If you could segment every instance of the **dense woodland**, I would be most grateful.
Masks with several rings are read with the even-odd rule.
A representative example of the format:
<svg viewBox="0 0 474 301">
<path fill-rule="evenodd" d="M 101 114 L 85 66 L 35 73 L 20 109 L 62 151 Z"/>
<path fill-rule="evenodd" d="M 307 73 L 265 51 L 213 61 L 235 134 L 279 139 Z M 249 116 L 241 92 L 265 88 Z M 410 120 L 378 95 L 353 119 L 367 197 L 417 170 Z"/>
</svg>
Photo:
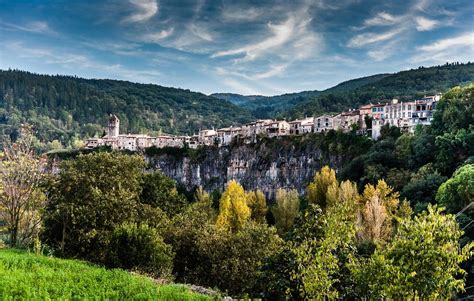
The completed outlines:
<svg viewBox="0 0 474 301">
<path fill-rule="evenodd" d="M 32 247 L 41 252 L 69 258 L 80 258 L 108 267 L 119 267 L 162 278 L 214 288 L 234 297 L 259 297 L 270 300 L 334 299 L 445 300 L 472 294 L 473 275 L 474 208 L 469 206 L 474 200 L 474 84 L 463 87 L 456 87 L 445 93 L 437 108 L 432 125 L 417 129 L 414 134 L 400 133 L 398 128 L 384 127 L 380 141 L 373 142 L 360 137 L 351 141 L 364 147 L 353 146 L 353 157 L 338 174 L 327 165 L 317 172 L 302 196 L 290 188 L 277 191 L 275 201 L 270 203 L 260 191 L 247 191 L 238 182 L 230 181 L 222 193 L 211 193 L 198 189 L 190 196 L 186 196 L 172 180 L 158 172 L 146 172 L 147 164 L 141 155 L 100 150 L 61 161 L 58 172 L 49 174 L 41 167 L 44 162 L 31 151 L 32 139 L 27 128 L 22 130 L 16 143 L 5 142 L 5 154 L 0 164 L 0 218 L 5 222 L 6 242 L 15 247 Z M 336 147 L 343 135 L 347 141 L 356 133 L 328 133 L 327 148 Z"/>
<path fill-rule="evenodd" d="M 13 137 L 17 136 L 21 124 L 27 122 L 33 126 L 38 139 L 45 143 L 57 140 L 56 147 L 74 146 L 74 142 L 83 138 L 102 134 L 110 113 L 116 114 L 121 119 L 121 131 L 135 133 L 146 132 L 178 134 L 192 134 L 203 128 L 220 127 L 249 121 L 253 118 L 247 111 L 225 101 L 187 90 L 170 88 L 149 84 L 138 84 L 124 81 L 110 80 L 90 80 L 67 76 L 49 76 L 14 70 L 0 71 L 0 131 Z M 51 150 L 56 145 L 48 145 Z"/>
</svg>

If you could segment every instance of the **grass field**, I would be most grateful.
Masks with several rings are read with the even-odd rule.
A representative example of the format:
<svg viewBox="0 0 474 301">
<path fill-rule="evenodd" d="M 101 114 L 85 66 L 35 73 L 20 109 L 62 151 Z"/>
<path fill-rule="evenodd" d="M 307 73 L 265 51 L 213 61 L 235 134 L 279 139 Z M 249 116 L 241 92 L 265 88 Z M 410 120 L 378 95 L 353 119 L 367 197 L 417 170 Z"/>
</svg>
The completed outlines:
<svg viewBox="0 0 474 301">
<path fill-rule="evenodd" d="M 128 272 L 116 269 L 109 270 L 76 260 L 69 260 L 36 255 L 23 251 L 8 249 L 0 249 L 0 300 L 45 300 L 49 299 L 74 300 L 208 300 L 212 298 L 192 292 L 186 287 L 182 285 L 157 285 L 149 278 L 130 274 Z"/>
</svg>

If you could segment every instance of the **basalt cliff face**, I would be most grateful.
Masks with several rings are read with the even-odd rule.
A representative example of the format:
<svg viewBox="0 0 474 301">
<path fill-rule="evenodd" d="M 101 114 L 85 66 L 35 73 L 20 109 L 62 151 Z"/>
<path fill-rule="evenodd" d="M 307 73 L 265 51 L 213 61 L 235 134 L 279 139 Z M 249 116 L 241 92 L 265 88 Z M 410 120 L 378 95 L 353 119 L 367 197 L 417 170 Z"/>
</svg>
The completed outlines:
<svg viewBox="0 0 474 301">
<path fill-rule="evenodd" d="M 151 168 L 159 170 L 176 181 L 190 191 L 200 185 L 207 191 L 217 190 L 222 191 L 228 181 L 234 179 L 243 185 L 246 190 L 253 190 L 258 189 L 264 192 L 268 198 L 272 199 L 277 188 L 295 188 L 302 194 L 316 172 L 324 165 L 329 165 L 337 171 L 347 159 L 346 155 L 342 156 L 330 151 L 327 147 L 323 147 L 316 141 L 308 140 L 304 142 L 272 139 L 265 142 L 249 145 L 237 145 L 219 148 L 209 147 L 177 155 L 164 153 L 146 156 Z"/>
</svg>

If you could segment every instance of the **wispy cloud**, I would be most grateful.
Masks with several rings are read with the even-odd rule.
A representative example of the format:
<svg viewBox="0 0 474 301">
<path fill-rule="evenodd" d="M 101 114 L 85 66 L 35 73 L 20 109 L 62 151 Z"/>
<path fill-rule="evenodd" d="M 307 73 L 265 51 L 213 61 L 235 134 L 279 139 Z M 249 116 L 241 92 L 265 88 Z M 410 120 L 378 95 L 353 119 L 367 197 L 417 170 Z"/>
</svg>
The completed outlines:
<svg viewBox="0 0 474 301">
<path fill-rule="evenodd" d="M 430 44 L 418 47 L 419 50 L 429 52 L 438 52 L 446 50 L 453 47 L 467 46 L 472 47 L 474 46 L 474 32 L 470 32 L 456 37 L 450 38 L 442 39 Z"/>
<path fill-rule="evenodd" d="M 264 10 L 262 8 L 254 7 L 248 7 L 244 8 L 234 5 L 232 6 L 227 6 L 223 9 L 220 18 L 225 22 L 235 22 L 250 21 L 254 21 L 261 17 L 264 13 Z"/>
<path fill-rule="evenodd" d="M 409 61 L 412 63 L 421 63 L 425 62 L 436 63 L 440 63 L 456 61 L 474 61 L 474 32 L 468 32 L 451 38 L 440 39 L 431 43 L 417 47 L 417 54 L 412 57 Z"/>
<path fill-rule="evenodd" d="M 313 51 L 321 41 L 321 37 L 309 29 L 311 18 L 305 17 L 307 18 L 300 19 L 295 15 L 291 15 L 286 21 L 277 24 L 269 23 L 267 25 L 269 36 L 260 41 L 232 49 L 219 51 L 212 55 L 213 58 L 219 57 L 241 55 L 244 60 L 253 60 L 260 57 L 265 54 L 274 52 L 278 50 L 286 49 L 290 49 L 294 50 L 294 55 L 306 56 L 309 51 L 304 51 L 303 54 L 298 51 L 306 48 Z"/>
<path fill-rule="evenodd" d="M 129 3 L 133 5 L 134 12 L 122 20 L 123 23 L 138 23 L 143 22 L 148 20 L 158 13 L 159 6 L 156 0 L 129 0 Z"/>
<path fill-rule="evenodd" d="M 400 29 L 395 29 L 391 31 L 380 33 L 379 34 L 373 33 L 367 33 L 359 34 L 349 40 L 348 45 L 350 47 L 356 47 L 356 48 L 365 46 L 371 44 L 384 41 L 391 39 L 400 33 L 403 29 L 399 28 Z"/>
<path fill-rule="evenodd" d="M 3 29 L 12 30 L 22 31 L 26 32 L 42 34 L 57 35 L 57 32 L 52 29 L 47 22 L 43 21 L 34 21 L 28 22 L 22 25 L 5 22 L 0 20 L 0 24 L 5 27 Z"/>
<path fill-rule="evenodd" d="M 162 42 L 162 40 L 172 35 L 174 31 L 174 28 L 172 27 L 170 28 L 165 30 L 161 30 L 157 32 L 148 33 L 144 34 L 140 37 L 140 40 L 147 43 L 158 43 Z"/>
<path fill-rule="evenodd" d="M 395 16 L 385 12 L 380 12 L 375 16 L 364 21 L 364 25 L 367 26 L 383 26 L 392 25 L 398 23 L 400 19 L 399 17 Z"/>
<path fill-rule="evenodd" d="M 419 31 L 429 31 L 435 28 L 439 25 L 439 21 L 434 20 L 426 18 L 422 16 L 419 16 L 415 18 L 416 25 L 416 29 Z"/>
</svg>

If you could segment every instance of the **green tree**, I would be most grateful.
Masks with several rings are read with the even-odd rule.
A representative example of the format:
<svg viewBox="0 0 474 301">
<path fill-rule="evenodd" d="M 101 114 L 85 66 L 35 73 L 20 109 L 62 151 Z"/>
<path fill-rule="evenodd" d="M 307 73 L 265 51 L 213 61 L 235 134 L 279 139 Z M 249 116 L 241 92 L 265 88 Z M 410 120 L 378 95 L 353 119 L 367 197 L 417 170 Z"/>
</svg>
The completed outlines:
<svg viewBox="0 0 474 301">
<path fill-rule="evenodd" d="M 124 224 L 117 227 L 113 232 L 111 236 L 107 254 L 106 263 L 109 267 L 136 270 L 160 277 L 170 277 L 173 264 L 173 253 L 171 247 L 163 242 L 163 238 L 158 233 L 156 229 L 152 228 L 145 224 L 138 225 L 136 224 Z"/>
<path fill-rule="evenodd" d="M 260 223 L 265 223 L 266 221 L 266 215 L 268 210 L 265 195 L 259 190 L 255 190 L 257 191 L 252 191 L 248 193 L 247 198 L 247 202 L 249 207 L 251 211 L 251 218 L 257 222 Z"/>
<path fill-rule="evenodd" d="M 473 244 L 469 244 L 462 248 L 459 244 L 459 240 L 463 233 L 459 228 L 453 215 L 446 215 L 439 209 L 430 205 L 426 211 L 412 219 L 408 218 L 401 219 L 396 236 L 385 247 L 377 249 L 375 253 L 368 259 L 363 259 L 351 265 L 351 269 L 359 285 L 365 285 L 363 291 L 368 295 L 364 297 L 371 299 L 418 300 L 438 300 L 443 299 L 447 300 L 453 298 L 454 293 L 464 290 L 464 280 L 457 277 L 466 272 L 460 268 L 460 264 L 471 256 Z"/>
<path fill-rule="evenodd" d="M 309 299 L 324 298 L 336 298 L 341 297 L 341 292 L 347 291 L 344 284 L 347 277 L 341 271 L 341 267 L 345 265 L 346 261 L 353 256 L 356 231 L 355 223 L 356 221 L 356 200 L 352 197 L 357 194 L 357 189 L 353 183 L 346 181 L 337 186 L 334 182 L 329 189 L 326 197 L 327 203 L 327 207 L 321 217 L 320 224 L 320 237 L 315 238 L 310 236 L 305 238 L 301 243 L 295 243 L 293 250 L 298 268 L 293 273 L 293 277 L 298 279 L 302 282 L 301 293 L 304 297 Z"/>
<path fill-rule="evenodd" d="M 466 206 L 474 202 L 474 164 L 466 164 L 458 169 L 449 180 L 445 182 L 440 186 L 436 195 L 436 199 L 439 204 L 446 207 L 447 211 L 451 213 L 457 213 Z M 472 212 L 473 209 L 469 210 Z"/>
<path fill-rule="evenodd" d="M 197 244 L 199 257 L 205 259 L 200 262 L 200 266 L 196 268 L 197 274 L 193 282 L 204 286 L 215 287 L 228 292 L 233 296 L 242 297 L 247 293 L 251 291 L 254 286 L 264 259 L 270 257 L 279 252 L 283 245 L 283 241 L 278 235 L 275 228 L 262 224 L 251 221 L 244 224 L 239 232 L 233 233 L 222 228 L 213 226 L 207 227 L 198 235 Z"/>
<path fill-rule="evenodd" d="M 275 225 L 278 231 L 278 233 L 282 236 L 288 232 L 292 227 L 298 214 L 300 205 L 300 201 L 299 196 L 297 190 L 293 190 L 277 189 L 275 198 L 276 204 L 272 209 L 272 213 L 275 220 Z"/>
<path fill-rule="evenodd" d="M 49 188 L 49 202 L 45 210 L 43 238 L 48 245 L 59 249 L 62 255 L 80 257 L 96 262 L 103 262 L 107 248 L 109 238 L 111 233 L 119 224 L 136 221 L 143 170 L 145 166 L 144 158 L 116 153 L 101 152 L 81 155 L 74 160 L 62 161 L 58 175 L 54 178 Z"/>
<path fill-rule="evenodd" d="M 147 204 L 153 207 L 158 207 L 168 214 L 173 215 L 180 211 L 186 203 L 186 198 L 178 192 L 175 181 L 158 171 L 144 174 L 142 189 L 140 196 L 140 203 Z"/>
<path fill-rule="evenodd" d="M 328 166 L 324 166 L 321 170 L 316 173 L 312 182 L 308 185 L 307 192 L 307 196 L 309 203 L 318 204 L 323 210 L 326 206 L 326 194 L 327 190 L 332 184 L 337 183 L 335 171 Z"/>
<path fill-rule="evenodd" d="M 239 231 L 243 226 L 251 217 L 251 211 L 247 203 L 247 195 L 245 191 L 241 185 L 234 180 L 230 180 L 226 188 L 221 197 L 219 209 L 219 214 L 217 218 L 217 226 L 228 229 L 233 232 Z"/>
</svg>

